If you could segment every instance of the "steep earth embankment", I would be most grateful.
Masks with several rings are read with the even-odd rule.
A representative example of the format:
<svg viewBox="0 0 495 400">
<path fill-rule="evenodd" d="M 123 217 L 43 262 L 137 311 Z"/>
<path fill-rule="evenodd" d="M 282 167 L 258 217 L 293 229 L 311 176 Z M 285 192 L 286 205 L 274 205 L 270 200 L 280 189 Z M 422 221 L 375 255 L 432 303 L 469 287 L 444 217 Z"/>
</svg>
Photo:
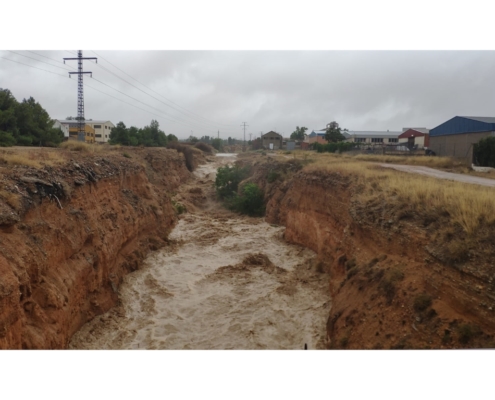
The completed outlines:
<svg viewBox="0 0 495 400">
<path fill-rule="evenodd" d="M 304 172 L 296 162 L 280 163 L 270 161 L 254 164 L 254 175 L 250 178 L 263 188 L 268 199 L 266 221 L 286 226 L 285 237 L 287 241 L 305 246 L 318 252 L 320 263 L 317 267 L 322 273 L 327 273 L 332 299 L 332 309 L 326 326 L 332 348 L 440 348 L 495 347 L 493 336 L 495 332 L 495 293 L 493 256 L 495 252 L 493 229 L 481 232 L 475 240 L 467 238 L 459 227 L 452 226 L 447 215 L 430 215 L 426 206 L 423 215 L 406 212 L 405 208 L 383 198 L 378 201 L 361 201 L 359 195 L 361 189 L 352 177 L 336 172 Z"/>
<path fill-rule="evenodd" d="M 120 150 L 94 155 L 71 153 L 69 162 L 62 166 L 37 169 L 22 167 L 0 167 L 0 349 L 45 349 L 66 348 L 70 338 L 85 322 L 115 305 L 118 299 L 117 290 L 125 274 L 138 268 L 142 260 L 150 249 L 156 249 L 166 244 L 168 234 L 178 219 L 171 198 L 175 189 L 190 176 L 182 153 L 166 149 L 126 149 L 122 155 Z"/>
<path fill-rule="evenodd" d="M 303 349 L 305 344 L 311 349 L 324 349 L 326 345 L 325 323 L 331 306 L 325 278 L 312 269 L 316 254 L 311 250 L 288 244 L 281 238 L 285 228 L 268 224 L 261 219 L 239 215 L 224 208 L 218 201 L 213 184 L 216 177 L 216 168 L 231 162 L 236 158 L 223 155 L 213 162 L 200 166 L 186 184 L 182 185 L 175 196 L 187 209 L 169 236 L 170 245 L 149 255 L 140 270 L 128 275 L 119 290 L 119 306 L 85 324 L 70 340 L 70 349 Z"/>
</svg>

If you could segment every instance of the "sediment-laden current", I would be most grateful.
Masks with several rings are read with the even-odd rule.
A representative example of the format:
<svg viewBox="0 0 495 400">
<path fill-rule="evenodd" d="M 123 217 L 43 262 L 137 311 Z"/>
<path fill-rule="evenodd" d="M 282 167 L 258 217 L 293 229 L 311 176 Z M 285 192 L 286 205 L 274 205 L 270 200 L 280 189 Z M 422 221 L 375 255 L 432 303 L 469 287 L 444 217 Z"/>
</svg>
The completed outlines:
<svg viewBox="0 0 495 400">
<path fill-rule="evenodd" d="M 73 349 L 303 349 L 305 342 L 310 349 L 325 348 L 326 322 L 330 308 L 328 281 L 315 271 L 316 255 L 310 250 L 286 243 L 283 238 L 284 228 L 271 225 L 258 218 L 243 217 L 223 209 L 211 196 L 215 170 L 218 166 L 231 161 L 233 157 L 217 157 L 217 161 L 199 167 L 192 181 L 183 191 L 192 193 L 205 192 L 205 205 L 183 215 L 169 237 L 171 245 L 151 254 L 141 269 L 127 276 L 120 288 L 120 305 L 86 324 L 73 336 L 69 347 Z"/>
</svg>

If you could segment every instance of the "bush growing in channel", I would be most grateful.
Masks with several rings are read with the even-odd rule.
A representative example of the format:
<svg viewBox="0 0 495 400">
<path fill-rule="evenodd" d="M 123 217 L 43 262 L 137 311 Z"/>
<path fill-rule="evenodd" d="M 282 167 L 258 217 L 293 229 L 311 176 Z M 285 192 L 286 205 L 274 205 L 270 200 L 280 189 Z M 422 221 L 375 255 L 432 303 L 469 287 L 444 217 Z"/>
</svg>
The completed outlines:
<svg viewBox="0 0 495 400">
<path fill-rule="evenodd" d="M 235 211 L 252 216 L 262 216 L 265 212 L 263 191 L 254 183 L 246 183 L 241 189 L 241 195 L 237 194 L 240 182 L 249 176 L 249 170 L 247 167 L 241 168 L 237 166 L 226 166 L 218 168 L 215 183 L 216 190 L 219 198 L 223 200 L 227 207 Z"/>
</svg>

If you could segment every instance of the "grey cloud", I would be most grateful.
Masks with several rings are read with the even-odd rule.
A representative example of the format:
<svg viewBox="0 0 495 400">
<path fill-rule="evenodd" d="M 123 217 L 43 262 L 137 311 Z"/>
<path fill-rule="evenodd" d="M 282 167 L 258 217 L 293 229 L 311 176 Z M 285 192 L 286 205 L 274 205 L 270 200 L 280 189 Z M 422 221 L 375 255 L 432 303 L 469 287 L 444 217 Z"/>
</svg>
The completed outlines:
<svg viewBox="0 0 495 400">
<path fill-rule="evenodd" d="M 494 116 L 495 82 L 491 76 L 495 66 L 495 53 L 491 51 L 205 51 L 97 51 L 101 57 L 96 65 L 86 62 L 85 69 L 91 69 L 95 79 L 84 78 L 88 85 L 153 113 L 183 122 L 179 123 L 137 109 L 87 87 L 85 91 L 86 118 L 107 119 L 141 127 L 156 118 L 166 132 L 185 138 L 193 131 L 195 136 L 212 135 L 219 129 L 222 137 L 232 136 L 240 138 L 242 134 L 241 123 L 245 120 L 249 125 L 248 132 L 257 133 L 274 129 L 289 135 L 297 125 L 317 130 L 333 119 L 350 130 L 399 130 L 405 126 L 423 126 L 431 128 L 456 115 Z M 45 107 L 54 119 L 77 114 L 76 78 L 69 79 L 0 59 L 0 87 L 9 88 L 17 99 L 32 96 Z M 67 71 L 5 51 L 0 51 L 0 56 L 67 76 Z M 72 55 L 63 51 L 35 51 L 56 61 L 49 60 L 25 51 L 17 52 L 62 67 L 61 59 Z M 131 78 L 109 64 L 106 59 L 137 80 L 186 109 L 185 115 L 165 105 L 168 101 L 144 88 Z M 97 79 L 157 109 L 151 108 L 101 85 Z M 157 101 L 119 79 L 105 68 L 162 101 Z M 85 51 L 84 56 L 96 56 L 90 51 Z"/>
</svg>

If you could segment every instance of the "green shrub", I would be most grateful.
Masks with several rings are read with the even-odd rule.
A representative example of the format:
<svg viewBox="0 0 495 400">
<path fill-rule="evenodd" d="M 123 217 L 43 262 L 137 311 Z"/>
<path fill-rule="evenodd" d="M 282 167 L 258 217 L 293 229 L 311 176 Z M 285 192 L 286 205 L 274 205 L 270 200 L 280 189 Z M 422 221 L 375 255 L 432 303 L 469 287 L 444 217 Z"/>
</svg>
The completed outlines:
<svg viewBox="0 0 495 400">
<path fill-rule="evenodd" d="M 175 210 L 179 215 L 184 213 L 188 211 L 187 210 L 186 206 L 179 202 L 172 200 L 172 204 Z"/>
<path fill-rule="evenodd" d="M 132 158 L 128 153 L 124 152 L 123 155 L 124 157 L 128 158 Z"/>
<path fill-rule="evenodd" d="M 280 173 L 279 173 L 275 171 L 270 171 L 267 176 L 267 180 L 269 183 L 273 183 L 275 181 L 280 177 Z"/>
<path fill-rule="evenodd" d="M 10 147 L 15 145 L 16 141 L 12 134 L 10 132 L 0 131 L 0 147 Z"/>
<path fill-rule="evenodd" d="M 33 138 L 30 136 L 18 136 L 17 140 L 17 144 L 20 146 L 31 146 L 33 143 Z"/>
<path fill-rule="evenodd" d="M 330 143 L 326 144 L 314 143 L 313 148 L 319 153 L 327 152 L 334 153 L 338 152 L 339 153 L 345 152 L 356 148 L 359 148 L 359 144 L 354 143 L 350 142 L 339 142 L 335 143 Z"/>
<path fill-rule="evenodd" d="M 212 140 L 212 146 L 218 151 L 223 151 L 223 140 L 218 138 L 216 138 Z"/>
<path fill-rule="evenodd" d="M 222 199 L 224 199 L 236 197 L 239 183 L 243 180 L 248 176 L 249 172 L 248 168 L 241 168 L 237 166 L 231 166 L 233 167 L 227 166 L 218 168 L 215 181 L 215 185 L 218 196 Z"/>
<path fill-rule="evenodd" d="M 248 183 L 241 188 L 241 195 L 235 197 L 233 204 L 236 211 L 252 216 L 263 216 L 265 211 L 264 201 L 264 197 L 263 193 L 259 187 L 254 183 Z"/>
<path fill-rule="evenodd" d="M 424 294 L 420 294 L 415 297 L 413 306 L 415 311 L 420 312 L 425 310 L 429 307 L 430 307 L 432 303 L 432 299 L 430 295 L 423 293 Z"/>
<path fill-rule="evenodd" d="M 479 166 L 494 167 L 495 169 L 495 137 L 491 136 L 482 139 L 474 145 L 473 154 L 474 152 L 474 160 Z"/>
</svg>

